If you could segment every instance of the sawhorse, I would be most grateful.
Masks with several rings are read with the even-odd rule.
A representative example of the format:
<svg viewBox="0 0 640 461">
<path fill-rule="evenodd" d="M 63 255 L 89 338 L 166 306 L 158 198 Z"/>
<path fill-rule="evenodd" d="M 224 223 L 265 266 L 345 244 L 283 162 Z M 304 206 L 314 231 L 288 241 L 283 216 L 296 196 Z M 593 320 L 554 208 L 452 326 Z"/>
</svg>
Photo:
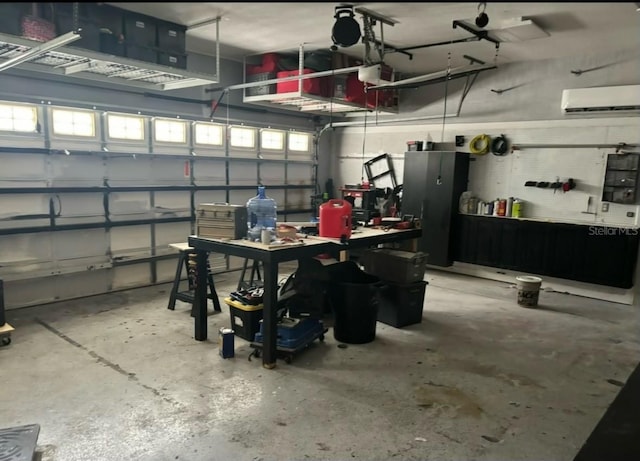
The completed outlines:
<svg viewBox="0 0 640 461">
<path fill-rule="evenodd" d="M 168 305 L 168 310 L 175 310 L 176 299 L 193 305 L 195 289 L 195 282 L 196 278 L 195 273 L 192 277 L 190 270 L 189 254 L 195 254 L 194 250 L 186 243 L 181 243 L 169 244 L 170 247 L 179 251 L 179 255 L 177 267 Z M 213 278 L 210 269 L 209 263 L 207 260 L 207 283 L 209 290 L 207 298 L 213 300 L 214 311 L 221 312 L 221 308 L 217 293 L 215 289 Z M 180 285 L 183 269 L 186 270 L 188 285 L 188 291 L 180 291 Z M 195 270 L 195 257 L 191 263 L 193 272 Z"/>
</svg>

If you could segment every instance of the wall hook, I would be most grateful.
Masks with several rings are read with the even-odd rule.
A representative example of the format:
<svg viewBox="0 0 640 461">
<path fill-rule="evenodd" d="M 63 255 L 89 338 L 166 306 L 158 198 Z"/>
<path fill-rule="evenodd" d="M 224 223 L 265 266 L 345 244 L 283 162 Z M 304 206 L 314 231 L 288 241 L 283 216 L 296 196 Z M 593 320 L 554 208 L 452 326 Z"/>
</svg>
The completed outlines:
<svg viewBox="0 0 640 461">
<path fill-rule="evenodd" d="M 521 84 L 515 85 L 511 87 L 502 89 L 491 89 L 490 91 L 500 95 L 501 94 L 505 92 L 510 91 L 514 89 L 518 88 L 524 85 L 522 82 Z"/>
<path fill-rule="evenodd" d="M 583 73 L 592 72 L 590 71 L 600 70 L 614 65 L 619 63 L 618 61 L 602 65 L 587 69 L 581 69 L 571 70 L 570 72 L 575 75 L 578 76 L 582 75 Z"/>
</svg>

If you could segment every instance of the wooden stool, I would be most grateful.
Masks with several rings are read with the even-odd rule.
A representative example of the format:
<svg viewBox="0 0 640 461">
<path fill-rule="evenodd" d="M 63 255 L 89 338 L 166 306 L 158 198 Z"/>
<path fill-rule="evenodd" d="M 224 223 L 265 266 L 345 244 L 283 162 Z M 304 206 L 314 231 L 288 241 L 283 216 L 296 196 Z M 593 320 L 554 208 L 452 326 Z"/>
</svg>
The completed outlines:
<svg viewBox="0 0 640 461">
<path fill-rule="evenodd" d="M 168 307 L 169 310 L 175 310 L 175 302 L 178 300 L 193 304 L 195 289 L 195 256 L 194 249 L 186 243 L 169 244 L 169 247 L 179 250 L 179 255 L 175 278 L 172 287 Z M 221 313 L 221 308 L 216 290 L 214 284 L 208 260 L 207 261 L 207 279 L 209 290 L 207 298 L 213 300 L 214 310 Z M 179 291 L 183 268 L 186 270 L 188 285 L 188 291 Z M 191 261 L 190 255 L 193 255 L 193 260 Z"/>
<path fill-rule="evenodd" d="M 253 261 L 250 277 L 248 282 L 244 280 L 248 266 L 249 259 L 244 259 L 243 267 L 237 287 L 237 290 L 247 289 L 254 286 L 262 286 L 263 284 L 260 272 L 260 261 L 254 260 Z"/>
</svg>

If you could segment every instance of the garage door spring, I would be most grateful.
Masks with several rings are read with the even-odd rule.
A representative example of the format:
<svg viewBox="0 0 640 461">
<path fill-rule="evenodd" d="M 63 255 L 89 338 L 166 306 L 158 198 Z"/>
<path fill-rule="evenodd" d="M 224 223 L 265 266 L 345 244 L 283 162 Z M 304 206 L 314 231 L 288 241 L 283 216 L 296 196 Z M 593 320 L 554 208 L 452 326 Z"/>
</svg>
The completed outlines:
<svg viewBox="0 0 640 461">
<path fill-rule="evenodd" d="M 474 137 L 471 141 L 469 147 L 471 153 L 475 155 L 484 155 L 488 153 L 491 142 L 491 140 L 489 136 L 485 134 L 481 134 Z"/>
</svg>

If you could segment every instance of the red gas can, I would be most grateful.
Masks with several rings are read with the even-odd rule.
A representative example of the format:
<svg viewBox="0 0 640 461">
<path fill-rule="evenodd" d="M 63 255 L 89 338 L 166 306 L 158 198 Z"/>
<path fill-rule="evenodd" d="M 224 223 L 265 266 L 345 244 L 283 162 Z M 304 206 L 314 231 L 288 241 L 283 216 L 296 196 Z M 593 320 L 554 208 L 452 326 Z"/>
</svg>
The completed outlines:
<svg viewBox="0 0 640 461">
<path fill-rule="evenodd" d="M 320 237 L 341 238 L 344 234 L 348 239 L 351 235 L 352 225 L 352 209 L 351 205 L 348 201 L 337 199 L 333 199 L 319 206 L 319 212 L 320 217 L 319 228 L 319 233 Z"/>
</svg>

